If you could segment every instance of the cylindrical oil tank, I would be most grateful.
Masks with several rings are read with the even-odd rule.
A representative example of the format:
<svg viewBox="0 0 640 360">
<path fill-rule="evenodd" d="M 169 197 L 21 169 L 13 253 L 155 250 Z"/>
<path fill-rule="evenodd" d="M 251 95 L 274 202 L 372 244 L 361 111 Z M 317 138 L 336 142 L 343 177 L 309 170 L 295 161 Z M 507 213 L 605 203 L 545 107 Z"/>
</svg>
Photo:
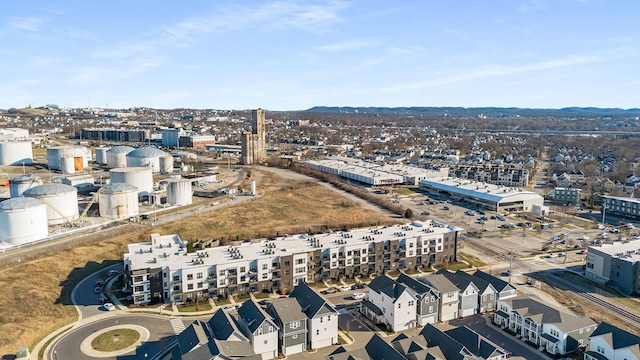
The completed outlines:
<svg viewBox="0 0 640 360">
<path fill-rule="evenodd" d="M 101 218 L 114 219 L 126 218 L 139 215 L 138 192 L 138 188 L 133 185 L 122 183 L 116 183 L 102 188 L 99 194 L 99 209 Z"/>
<path fill-rule="evenodd" d="M 107 165 L 107 151 L 111 148 L 103 147 L 97 147 L 99 148 L 95 148 L 95 160 L 98 165 Z"/>
<path fill-rule="evenodd" d="M 61 159 L 66 156 L 70 156 L 74 158 L 74 169 L 77 171 L 81 171 L 88 166 L 88 162 L 90 155 L 90 151 L 88 148 L 80 146 L 58 146 L 47 149 L 47 158 L 49 169 L 61 170 Z"/>
<path fill-rule="evenodd" d="M 24 164 L 29 165 L 33 163 L 33 155 L 31 142 L 27 141 L 7 141 L 5 142 L 0 142 L 0 165 L 10 165 L 15 166 Z"/>
<path fill-rule="evenodd" d="M 164 174 L 172 173 L 173 171 L 174 158 L 171 156 L 167 155 L 167 156 L 162 157 L 158 160 L 160 160 L 160 172 Z"/>
<path fill-rule="evenodd" d="M 110 176 L 111 184 L 124 183 L 132 185 L 138 188 L 138 192 L 139 196 L 146 195 L 153 192 L 153 176 L 151 168 L 143 167 L 127 167 L 125 168 L 116 168 L 110 170 Z"/>
<path fill-rule="evenodd" d="M 251 183 L 251 195 L 254 196 L 256 195 L 256 180 L 252 180 Z"/>
<path fill-rule="evenodd" d="M 47 205 L 47 217 L 49 225 L 54 225 L 72 221 L 78 218 L 79 214 L 78 209 L 78 204 L 77 189 L 72 186 L 52 183 L 40 185 L 27 190 L 23 193 L 25 197 L 30 197 L 39 199 Z"/>
<path fill-rule="evenodd" d="M 64 155 L 60 157 L 59 163 L 59 167 L 63 174 L 73 174 L 76 172 L 75 161 L 75 157 L 71 155 Z"/>
<path fill-rule="evenodd" d="M 170 205 L 176 205 L 180 206 L 192 204 L 192 185 L 190 179 L 182 179 L 180 180 L 174 180 L 169 182 L 167 188 L 167 203 Z"/>
<path fill-rule="evenodd" d="M 43 239 L 48 236 L 47 213 L 47 205 L 38 199 L 23 197 L 19 198 L 10 199 L 0 203 L 0 241 L 14 245 L 18 245 Z"/>
<path fill-rule="evenodd" d="M 126 155 L 128 167 L 151 167 L 155 173 L 165 172 L 169 166 L 173 170 L 173 159 L 171 155 L 159 149 L 150 147 L 141 147 L 130 152 Z M 161 164 L 161 160 L 168 157 L 172 160 L 163 160 Z"/>
<path fill-rule="evenodd" d="M 9 180 L 10 194 L 10 198 L 15 198 L 23 196 L 24 191 L 31 188 L 42 184 L 43 183 L 40 177 L 30 174 L 31 175 L 26 175 L 14 177 Z"/>
<path fill-rule="evenodd" d="M 106 163 L 107 167 L 112 168 L 118 168 L 127 167 L 126 155 L 130 152 L 134 150 L 134 148 L 129 146 L 115 146 L 106 151 Z"/>
</svg>

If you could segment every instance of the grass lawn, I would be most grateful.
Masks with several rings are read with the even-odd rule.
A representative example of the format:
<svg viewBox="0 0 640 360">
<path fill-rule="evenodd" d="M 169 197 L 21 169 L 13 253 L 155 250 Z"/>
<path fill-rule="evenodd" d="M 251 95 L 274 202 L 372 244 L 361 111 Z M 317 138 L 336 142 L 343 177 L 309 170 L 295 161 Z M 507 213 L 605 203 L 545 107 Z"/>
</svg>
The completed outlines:
<svg viewBox="0 0 640 360">
<path fill-rule="evenodd" d="M 461 259 L 462 260 L 468 262 L 471 266 L 476 267 L 482 267 L 486 265 L 487 264 L 477 257 L 463 252 L 461 252 L 457 254 Z"/>
<path fill-rule="evenodd" d="M 269 298 L 270 294 L 269 293 L 259 292 L 260 293 L 255 293 L 253 294 L 256 299 L 262 299 Z"/>
<path fill-rule="evenodd" d="M 123 328 L 121 329 L 115 329 L 102 334 L 98 336 L 92 341 L 91 345 L 93 349 L 106 352 L 120 350 L 132 345 L 140 338 L 140 334 L 138 331 L 130 329 Z"/>
<path fill-rule="evenodd" d="M 317 289 L 325 289 L 328 287 L 322 282 L 316 282 L 311 285 Z"/>
<path fill-rule="evenodd" d="M 193 216 L 166 225 L 132 224 L 84 236 L 78 236 L 79 241 L 90 237 L 92 244 L 58 248 L 42 254 L 40 258 L 0 268 L 0 354 L 10 354 L 16 351 L 16 345 L 34 346 L 37 341 L 56 329 L 77 320 L 78 315 L 70 300 L 71 291 L 80 280 L 100 269 L 122 261 L 122 256 L 127 250 L 127 244 L 148 241 L 151 233 L 170 234 L 177 233 L 186 241 L 214 239 L 253 239 L 273 235 L 277 232 L 293 234 L 329 228 L 347 227 L 352 228 L 376 225 L 387 225 L 407 221 L 370 208 L 363 208 L 353 201 L 312 181 L 284 179 L 272 173 L 251 169 L 252 177 L 258 180 L 261 192 L 266 192 L 261 197 L 226 207 L 221 211 L 212 206 L 206 211 L 194 212 Z M 216 301 L 218 305 L 230 302 Z"/>
<path fill-rule="evenodd" d="M 221 306 L 230 305 L 231 303 L 232 302 L 228 299 L 224 299 L 220 298 L 222 299 L 216 300 L 214 302 L 217 306 Z"/>
<path fill-rule="evenodd" d="M 347 343 L 347 341 L 343 339 L 339 334 L 338 336 L 338 341 L 340 345 L 346 345 Z"/>
<path fill-rule="evenodd" d="M 211 304 L 207 301 L 198 304 L 198 310 L 196 310 L 196 306 L 195 304 L 185 305 L 178 305 L 177 307 L 179 312 L 186 312 L 207 311 L 212 309 L 212 308 Z"/>
<path fill-rule="evenodd" d="M 462 270 L 470 268 L 469 267 L 466 263 L 458 262 L 456 263 L 451 263 L 447 266 L 441 265 L 443 266 L 437 266 L 434 268 L 439 269 L 445 268 L 448 270 L 454 272 L 458 270 Z"/>
</svg>

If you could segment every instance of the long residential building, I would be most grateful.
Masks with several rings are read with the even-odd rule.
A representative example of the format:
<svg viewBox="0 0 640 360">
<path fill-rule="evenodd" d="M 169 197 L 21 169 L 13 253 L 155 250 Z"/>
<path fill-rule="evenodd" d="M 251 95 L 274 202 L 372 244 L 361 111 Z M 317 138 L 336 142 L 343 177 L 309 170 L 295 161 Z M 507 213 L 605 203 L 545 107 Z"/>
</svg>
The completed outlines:
<svg viewBox="0 0 640 360">
<path fill-rule="evenodd" d="M 149 130 L 143 129 L 128 129 L 106 128 L 91 128 L 87 129 L 82 129 L 81 138 L 88 140 L 101 140 L 129 142 L 143 142 L 150 138 Z"/>
<path fill-rule="evenodd" d="M 612 244 L 605 244 L 589 247 L 586 260 L 585 277 L 594 281 L 601 283 L 605 283 L 629 295 L 634 294 L 640 294 L 640 240 L 636 240 L 628 242 L 615 242 Z"/>
<path fill-rule="evenodd" d="M 624 197 L 606 196 L 602 196 L 602 207 L 605 214 L 616 215 L 624 217 L 636 219 L 640 219 L 640 199 L 634 198 Z"/>
<path fill-rule="evenodd" d="M 311 283 L 325 280 L 352 279 L 359 276 L 381 275 L 388 271 L 429 267 L 433 265 L 455 262 L 458 234 L 463 230 L 435 220 L 413 222 L 401 225 L 375 227 L 313 234 L 288 235 L 254 242 L 244 242 L 240 245 L 209 248 L 191 253 L 187 253 L 187 244 L 177 235 L 167 235 L 151 234 L 151 242 L 129 244 L 124 260 L 127 287 L 131 288 L 134 304 L 176 301 L 181 302 L 204 297 L 227 296 L 231 294 L 248 294 L 252 292 L 290 292 L 301 280 Z"/>
<path fill-rule="evenodd" d="M 525 187 L 528 185 L 529 175 L 529 170 L 521 167 L 500 165 L 491 165 L 483 164 L 481 165 L 452 165 L 449 169 L 449 176 L 452 177 L 462 178 L 497 185 L 519 187 Z"/>
<path fill-rule="evenodd" d="M 536 193 L 520 189 L 460 179 L 442 178 L 444 179 L 425 179 L 420 181 L 419 186 L 420 190 L 424 191 L 437 196 L 445 196 L 455 201 L 459 201 L 475 207 L 486 209 L 499 212 L 530 212 L 534 206 L 543 206 L 544 202 L 543 197 Z"/>
</svg>

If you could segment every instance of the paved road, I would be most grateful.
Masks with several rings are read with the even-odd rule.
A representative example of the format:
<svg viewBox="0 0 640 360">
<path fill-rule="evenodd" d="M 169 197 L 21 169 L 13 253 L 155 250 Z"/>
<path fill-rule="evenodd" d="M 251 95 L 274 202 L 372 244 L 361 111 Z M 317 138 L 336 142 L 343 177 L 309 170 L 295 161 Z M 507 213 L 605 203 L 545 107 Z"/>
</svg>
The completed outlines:
<svg viewBox="0 0 640 360">
<path fill-rule="evenodd" d="M 549 360 L 550 358 L 546 356 L 541 352 L 527 345 L 523 342 L 503 331 L 499 328 L 492 325 L 489 325 L 484 317 L 480 315 L 474 315 L 461 319 L 453 320 L 448 323 L 451 325 L 460 326 L 464 325 L 472 329 L 502 348 L 508 351 L 511 351 L 514 356 L 520 356 L 528 360 Z"/>
<path fill-rule="evenodd" d="M 72 294 L 73 301 L 80 313 L 80 320 L 84 319 L 104 313 L 105 311 L 101 306 L 99 299 L 104 294 L 103 292 L 97 293 L 94 290 L 97 281 L 102 281 L 104 284 L 108 278 L 107 272 L 113 269 L 122 272 L 123 263 L 118 263 L 97 272 L 85 278 L 77 285 Z"/>
<path fill-rule="evenodd" d="M 82 353 L 80 349 L 80 345 L 85 338 L 94 332 L 98 331 L 107 327 L 130 324 L 142 326 L 148 329 L 150 333 L 150 338 L 135 350 L 125 355 L 116 357 L 103 357 L 102 360 L 144 359 L 144 354 L 147 353 L 150 359 L 153 354 L 158 353 L 162 348 L 174 340 L 175 335 L 169 319 L 157 315 L 135 314 L 118 315 L 114 313 L 113 315 L 107 318 L 89 323 L 65 334 L 55 341 L 47 355 L 47 359 L 61 360 L 70 359 L 93 359 L 95 358 Z"/>
<path fill-rule="evenodd" d="M 339 314 L 339 328 L 346 332 L 353 338 L 354 342 L 353 346 L 356 348 L 362 348 L 370 339 L 374 333 L 370 330 L 351 314 L 349 313 Z"/>
</svg>

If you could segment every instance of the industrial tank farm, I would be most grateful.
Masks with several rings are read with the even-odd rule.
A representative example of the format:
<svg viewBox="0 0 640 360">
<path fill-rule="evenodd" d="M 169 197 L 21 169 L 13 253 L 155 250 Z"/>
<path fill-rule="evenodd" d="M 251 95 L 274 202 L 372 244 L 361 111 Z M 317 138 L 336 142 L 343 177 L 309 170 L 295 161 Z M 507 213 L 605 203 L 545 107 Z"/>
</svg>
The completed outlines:
<svg viewBox="0 0 640 360">
<path fill-rule="evenodd" d="M 152 169 L 147 167 L 128 167 L 126 168 L 116 168 L 110 170 L 110 176 L 111 184 L 122 183 L 133 185 L 138 189 L 138 195 L 141 196 L 147 195 L 153 192 L 153 178 Z"/>
<path fill-rule="evenodd" d="M 47 161 L 49 169 L 58 170 L 62 170 L 63 158 L 73 157 L 74 161 L 73 167 L 74 171 L 82 171 L 87 168 L 90 155 L 90 151 L 88 148 L 79 146 L 58 146 L 47 149 Z M 65 161 L 65 166 L 69 166 L 66 162 L 70 160 L 63 160 Z M 65 169 L 69 171 L 69 168 Z"/>
<path fill-rule="evenodd" d="M 139 215 L 138 192 L 138 188 L 132 185 L 123 183 L 116 183 L 102 188 L 99 193 L 99 209 L 101 218 L 114 219 L 127 218 Z"/>
<path fill-rule="evenodd" d="M 111 148 L 103 147 L 97 147 L 99 148 L 95 148 L 95 161 L 97 164 L 102 166 L 107 165 L 107 151 Z"/>
<path fill-rule="evenodd" d="M 24 191 L 33 187 L 40 185 L 43 183 L 40 177 L 31 174 L 29 175 L 25 175 L 19 176 L 9 179 L 10 195 L 11 198 L 15 198 L 23 196 Z"/>
<path fill-rule="evenodd" d="M 129 146 L 116 146 L 111 148 L 106 151 L 106 163 L 107 167 L 112 168 L 118 168 L 127 167 L 127 162 L 126 155 L 135 149 Z"/>
<path fill-rule="evenodd" d="M 8 243 L 11 245 L 18 245 L 43 239 L 48 236 L 47 213 L 47 205 L 38 199 L 22 197 L 6 200 L 0 204 L 0 242 Z"/>
<path fill-rule="evenodd" d="M 44 184 L 29 189 L 24 192 L 24 197 L 30 197 L 39 199 L 47 205 L 46 217 L 48 221 L 49 225 L 55 225 L 73 221 L 77 219 L 79 215 L 78 208 L 78 204 L 77 189 L 71 186 L 62 184 Z"/>
<path fill-rule="evenodd" d="M 27 141 L 4 141 L 0 143 L 0 165 L 18 166 L 19 165 L 29 165 L 33 163 L 33 155 L 31 142 Z"/>
<path fill-rule="evenodd" d="M 126 155 L 127 167 L 151 167 L 154 173 L 162 173 L 164 174 L 173 172 L 173 158 L 170 154 L 158 149 L 150 147 L 141 147 L 130 152 Z"/>
</svg>

